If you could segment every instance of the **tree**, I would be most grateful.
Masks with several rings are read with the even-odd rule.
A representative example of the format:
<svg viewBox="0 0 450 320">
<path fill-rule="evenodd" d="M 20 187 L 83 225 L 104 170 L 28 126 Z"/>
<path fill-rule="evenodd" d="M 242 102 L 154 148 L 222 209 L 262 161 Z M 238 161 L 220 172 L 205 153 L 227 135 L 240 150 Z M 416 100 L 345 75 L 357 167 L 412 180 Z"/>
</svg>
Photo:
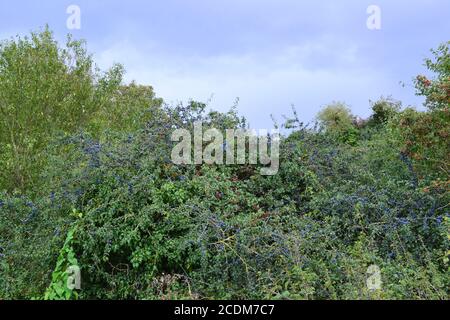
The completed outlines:
<svg viewBox="0 0 450 320">
<path fill-rule="evenodd" d="M 448 187 L 450 184 L 449 169 L 450 146 L 448 142 L 450 134 L 450 59 L 449 46 L 450 41 L 441 45 L 435 50 L 431 50 L 435 58 L 425 59 L 425 64 L 434 75 L 430 80 L 423 75 L 418 75 L 415 81 L 417 91 L 417 95 L 425 96 L 426 100 L 424 105 L 428 108 L 428 112 L 419 112 L 412 109 L 405 109 L 393 123 L 403 144 L 403 148 L 402 152 L 413 159 L 416 169 L 421 177 L 427 180 L 423 182 L 425 184 L 436 192 L 442 192 L 448 196 Z"/>
<path fill-rule="evenodd" d="M 428 79 L 425 75 L 420 75 L 415 79 L 415 83 L 417 91 L 416 95 L 425 96 L 426 98 L 425 106 L 431 109 L 438 109 L 449 108 L 450 104 L 450 54 L 449 50 L 450 40 L 446 43 L 442 43 L 436 50 L 431 50 L 434 56 L 434 60 L 430 58 L 425 60 L 425 64 L 429 70 L 433 72 L 435 75 L 432 79 Z"/>
<path fill-rule="evenodd" d="M 321 111 L 319 113 L 317 117 L 318 119 L 330 134 L 335 135 L 339 141 L 353 145 L 357 141 L 359 132 L 353 123 L 354 116 L 353 116 L 349 107 L 345 103 L 339 102 L 334 102 L 327 106 Z"/>
<path fill-rule="evenodd" d="M 352 121 L 353 117 L 349 108 L 345 103 L 339 102 L 334 102 L 327 106 L 321 111 L 319 112 L 318 117 L 319 121 L 323 123 L 327 129 L 334 130 L 345 128 L 352 125 Z"/>
<path fill-rule="evenodd" d="M 126 132 L 131 132 L 142 127 L 143 124 L 150 121 L 160 114 L 155 110 L 160 110 L 164 100 L 155 97 L 155 94 L 151 86 L 142 85 L 136 84 L 134 81 L 127 85 L 120 85 L 114 93 L 109 106 L 100 110 L 91 124 L 91 130 L 100 132 L 105 128 L 117 131 Z"/>
<path fill-rule="evenodd" d="M 372 108 L 373 114 L 369 120 L 369 124 L 374 126 L 381 125 L 385 124 L 397 114 L 400 110 L 402 105 L 400 101 L 397 101 L 389 97 L 385 98 L 382 98 L 375 102 L 370 101 Z"/>
<path fill-rule="evenodd" d="M 123 69 L 119 64 L 102 74 L 94 65 L 91 56 L 87 54 L 83 41 L 74 41 L 69 35 L 65 47 L 60 48 L 47 26 L 42 32 L 32 32 L 30 37 L 18 37 L 0 43 L 0 165 L 2 169 L 0 173 L 0 188 L 11 191 L 15 189 L 24 190 L 37 178 L 39 170 L 45 161 L 44 150 L 52 136 L 58 132 L 69 133 L 89 125 L 95 117 L 109 107 L 114 96 L 122 81 Z"/>
</svg>

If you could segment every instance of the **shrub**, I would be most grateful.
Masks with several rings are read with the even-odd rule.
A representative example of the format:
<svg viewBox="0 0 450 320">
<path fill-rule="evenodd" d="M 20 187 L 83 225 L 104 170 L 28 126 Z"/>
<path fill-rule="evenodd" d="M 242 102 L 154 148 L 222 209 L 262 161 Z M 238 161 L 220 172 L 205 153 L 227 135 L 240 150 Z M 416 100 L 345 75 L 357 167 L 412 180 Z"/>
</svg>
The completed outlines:
<svg viewBox="0 0 450 320">
<path fill-rule="evenodd" d="M 257 165 L 228 166 L 210 165 L 174 165 L 170 158 L 174 143 L 170 139 L 174 129 L 183 128 L 192 131 L 195 121 L 202 121 L 205 129 L 245 128 L 248 124 L 233 109 L 226 113 L 206 111 L 206 104 L 192 101 L 187 105 L 168 106 L 155 99 L 150 88 L 135 85 L 121 86 L 111 74 L 101 83 L 118 89 L 103 97 L 105 104 L 114 109 L 110 119 L 106 117 L 108 108 L 96 110 L 100 117 L 93 121 L 87 120 L 84 130 L 69 129 L 59 135 L 53 133 L 46 136 L 39 189 L 27 195 L 19 192 L 0 192 L 0 298 L 99 299 L 447 299 L 450 281 L 449 260 L 448 171 L 444 165 L 448 148 L 445 132 L 449 122 L 447 110 L 440 108 L 421 113 L 408 109 L 397 113 L 397 104 L 389 100 L 375 103 L 370 135 L 361 138 L 362 129 L 353 125 L 353 116 L 344 104 L 327 107 L 318 117 L 324 126 L 305 127 L 296 116 L 281 127 L 288 130 L 281 139 L 279 172 L 273 176 L 261 176 Z M 68 265 L 77 264 L 82 272 L 81 291 L 75 291 L 65 287 Z M 368 266 L 377 265 L 381 273 L 382 287 L 372 292 L 367 286 Z M 130 112 L 122 124 L 118 114 L 125 110 Z M 138 115 L 146 122 L 139 124 Z"/>
<path fill-rule="evenodd" d="M 339 102 L 335 102 L 330 105 L 326 106 L 318 115 L 317 117 L 321 124 L 332 134 L 340 141 L 351 145 L 355 145 L 358 139 L 359 132 L 352 122 L 354 118 L 349 108 L 343 103 Z"/>
<path fill-rule="evenodd" d="M 401 102 L 394 100 L 391 98 L 382 98 L 375 102 L 371 102 L 373 113 L 369 121 L 369 125 L 373 126 L 377 126 L 384 125 L 396 115 L 397 115 L 400 110 L 401 106 Z"/>
</svg>

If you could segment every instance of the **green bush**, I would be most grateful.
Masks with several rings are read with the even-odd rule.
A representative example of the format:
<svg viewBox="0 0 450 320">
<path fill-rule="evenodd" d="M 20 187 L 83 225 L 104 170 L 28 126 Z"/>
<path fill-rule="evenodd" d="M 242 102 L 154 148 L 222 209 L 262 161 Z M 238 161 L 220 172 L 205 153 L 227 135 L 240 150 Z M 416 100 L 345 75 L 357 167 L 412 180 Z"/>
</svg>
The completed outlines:
<svg viewBox="0 0 450 320">
<path fill-rule="evenodd" d="M 279 172 L 273 176 L 260 176 L 259 165 L 174 165 L 171 160 L 173 130 L 183 128 L 192 131 L 195 121 L 202 121 L 204 129 L 246 128 L 247 124 L 233 109 L 226 113 L 206 112 L 206 104 L 192 101 L 187 105 L 167 106 L 154 97 L 150 87 L 120 84 L 114 72 L 101 81 L 86 80 L 93 92 L 101 91 L 101 107 L 92 111 L 97 117 L 86 116 L 85 127 L 75 125 L 46 131 L 37 125 L 26 137 L 39 137 L 46 145 L 28 146 L 28 152 L 40 150 L 40 165 L 38 185 L 27 187 L 26 192 L 0 192 L 0 299 L 348 299 L 448 299 L 450 283 L 449 260 L 448 172 L 443 165 L 448 151 L 446 132 L 449 121 L 446 109 L 433 109 L 427 112 L 399 111 L 396 103 L 385 99 L 373 105 L 374 114 L 364 126 L 357 126 L 348 108 L 342 104 L 332 105 L 318 115 L 322 126 L 305 127 L 295 114 L 282 128 L 291 128 L 281 139 Z M 81 291 L 67 288 L 68 269 L 73 264 L 81 268 Z M 371 291 L 367 285 L 369 266 L 379 267 L 382 284 L 380 289 Z M 56 50 L 44 32 L 36 41 Z M 4 101 L 16 101 L 12 98 L 17 86 L 1 96 Z M 63 63 L 58 65 L 56 74 L 69 77 Z M 39 51 L 25 41 L 26 53 Z M 14 156 L 2 149 L 2 162 Z M 16 45 L 11 41 L 2 52 L 3 56 Z M 6 131 L 11 122 L 4 120 L 1 129 Z M 52 70 L 43 69 L 43 75 L 53 76 Z M 56 92 L 63 90 L 54 83 Z"/>
<path fill-rule="evenodd" d="M 394 117 L 398 114 L 401 108 L 401 101 L 396 101 L 391 98 L 382 98 L 375 102 L 371 102 L 373 113 L 369 121 L 369 125 L 376 126 L 385 125 Z"/>
<path fill-rule="evenodd" d="M 425 60 L 425 64 L 428 69 L 434 73 L 434 77 L 430 79 L 423 75 L 419 75 L 415 80 L 415 83 L 417 91 L 417 95 L 424 96 L 426 97 L 425 105 L 430 109 L 448 109 L 450 105 L 450 50 L 449 52 L 450 41 L 441 44 L 436 50 L 432 50 L 432 54 L 434 55 L 434 59 L 429 58 Z"/>
<path fill-rule="evenodd" d="M 327 129 L 329 133 L 334 135 L 339 141 L 352 145 L 354 145 L 357 143 L 359 136 L 359 132 L 354 124 L 354 117 L 351 113 L 351 111 L 348 106 L 341 102 L 335 102 L 325 107 L 322 111 L 320 111 L 317 117 L 321 124 Z"/>
</svg>

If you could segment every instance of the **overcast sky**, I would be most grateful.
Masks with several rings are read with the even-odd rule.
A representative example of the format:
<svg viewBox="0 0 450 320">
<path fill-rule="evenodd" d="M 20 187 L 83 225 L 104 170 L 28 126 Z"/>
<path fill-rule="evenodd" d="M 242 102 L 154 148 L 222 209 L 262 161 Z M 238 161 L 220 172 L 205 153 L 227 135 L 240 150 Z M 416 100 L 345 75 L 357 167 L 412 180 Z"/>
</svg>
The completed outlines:
<svg viewBox="0 0 450 320">
<path fill-rule="evenodd" d="M 209 101 L 212 108 L 224 111 L 234 104 L 235 99 L 239 96 L 239 111 L 249 119 L 253 128 L 272 128 L 270 113 L 280 120 L 281 114 L 289 114 L 293 104 L 304 121 L 312 120 L 322 106 L 334 100 L 344 101 L 350 105 L 354 113 L 364 117 L 370 114 L 369 100 L 390 95 L 408 105 L 421 106 L 422 99 L 414 95 L 411 79 L 419 73 L 425 73 L 422 60 L 429 55 L 429 50 L 450 39 L 450 0 L 313 0 L 309 1 L 295 0 L 166 0 L 162 1 L 142 0 L 72 0 L 0 0 L 0 39 L 17 34 L 23 35 L 48 23 L 58 39 L 63 40 L 67 32 L 87 40 L 89 50 L 100 67 L 107 68 L 115 62 L 123 63 L 127 71 L 126 81 L 135 80 L 139 83 L 152 85 L 157 95 L 169 102 L 186 101 L 190 99 Z M 66 22 L 69 16 L 65 11 L 72 3 L 81 9 L 81 30 L 68 30 Z M 381 10 L 381 30 L 368 30 L 366 23 L 368 18 L 367 9 L 370 5 L 377 5 Z"/>
</svg>

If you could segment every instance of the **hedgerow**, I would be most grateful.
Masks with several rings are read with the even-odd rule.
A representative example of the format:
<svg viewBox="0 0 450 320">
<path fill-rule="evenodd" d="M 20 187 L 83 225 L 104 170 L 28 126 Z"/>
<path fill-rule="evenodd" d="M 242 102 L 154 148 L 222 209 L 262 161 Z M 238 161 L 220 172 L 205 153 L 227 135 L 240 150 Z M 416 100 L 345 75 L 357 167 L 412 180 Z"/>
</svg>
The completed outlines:
<svg viewBox="0 0 450 320">
<path fill-rule="evenodd" d="M 171 132 L 180 128 L 192 130 L 195 122 L 202 121 L 204 128 L 245 128 L 249 125 L 232 109 L 227 113 L 207 112 L 205 104 L 193 101 L 186 105 L 167 106 L 156 103 L 145 109 L 147 90 L 131 85 L 127 104 L 137 97 L 141 104 L 127 130 L 121 129 L 114 117 L 71 131 L 54 133 L 43 153 L 45 160 L 39 173 L 38 187 L 29 190 L 0 192 L 0 298 L 77 299 L 448 299 L 449 278 L 448 254 L 450 221 L 449 216 L 448 170 L 444 165 L 448 151 L 445 133 L 448 128 L 448 108 L 419 112 L 401 109 L 386 99 L 374 104 L 374 115 L 366 122 L 353 121 L 351 113 L 345 113 L 345 121 L 331 121 L 323 113 L 317 126 L 304 126 L 295 114 L 283 127 L 285 133 L 281 139 L 279 172 L 273 176 L 261 176 L 258 165 L 174 165 L 171 160 Z M 65 290 L 67 275 L 63 269 L 76 263 L 82 274 L 81 290 Z M 380 267 L 382 284 L 378 291 L 367 287 L 367 270 L 372 264 Z M 432 134 L 434 143 L 426 142 Z M 134 120 L 146 119 L 141 125 Z M 335 114 L 332 108 L 326 114 Z"/>
</svg>

